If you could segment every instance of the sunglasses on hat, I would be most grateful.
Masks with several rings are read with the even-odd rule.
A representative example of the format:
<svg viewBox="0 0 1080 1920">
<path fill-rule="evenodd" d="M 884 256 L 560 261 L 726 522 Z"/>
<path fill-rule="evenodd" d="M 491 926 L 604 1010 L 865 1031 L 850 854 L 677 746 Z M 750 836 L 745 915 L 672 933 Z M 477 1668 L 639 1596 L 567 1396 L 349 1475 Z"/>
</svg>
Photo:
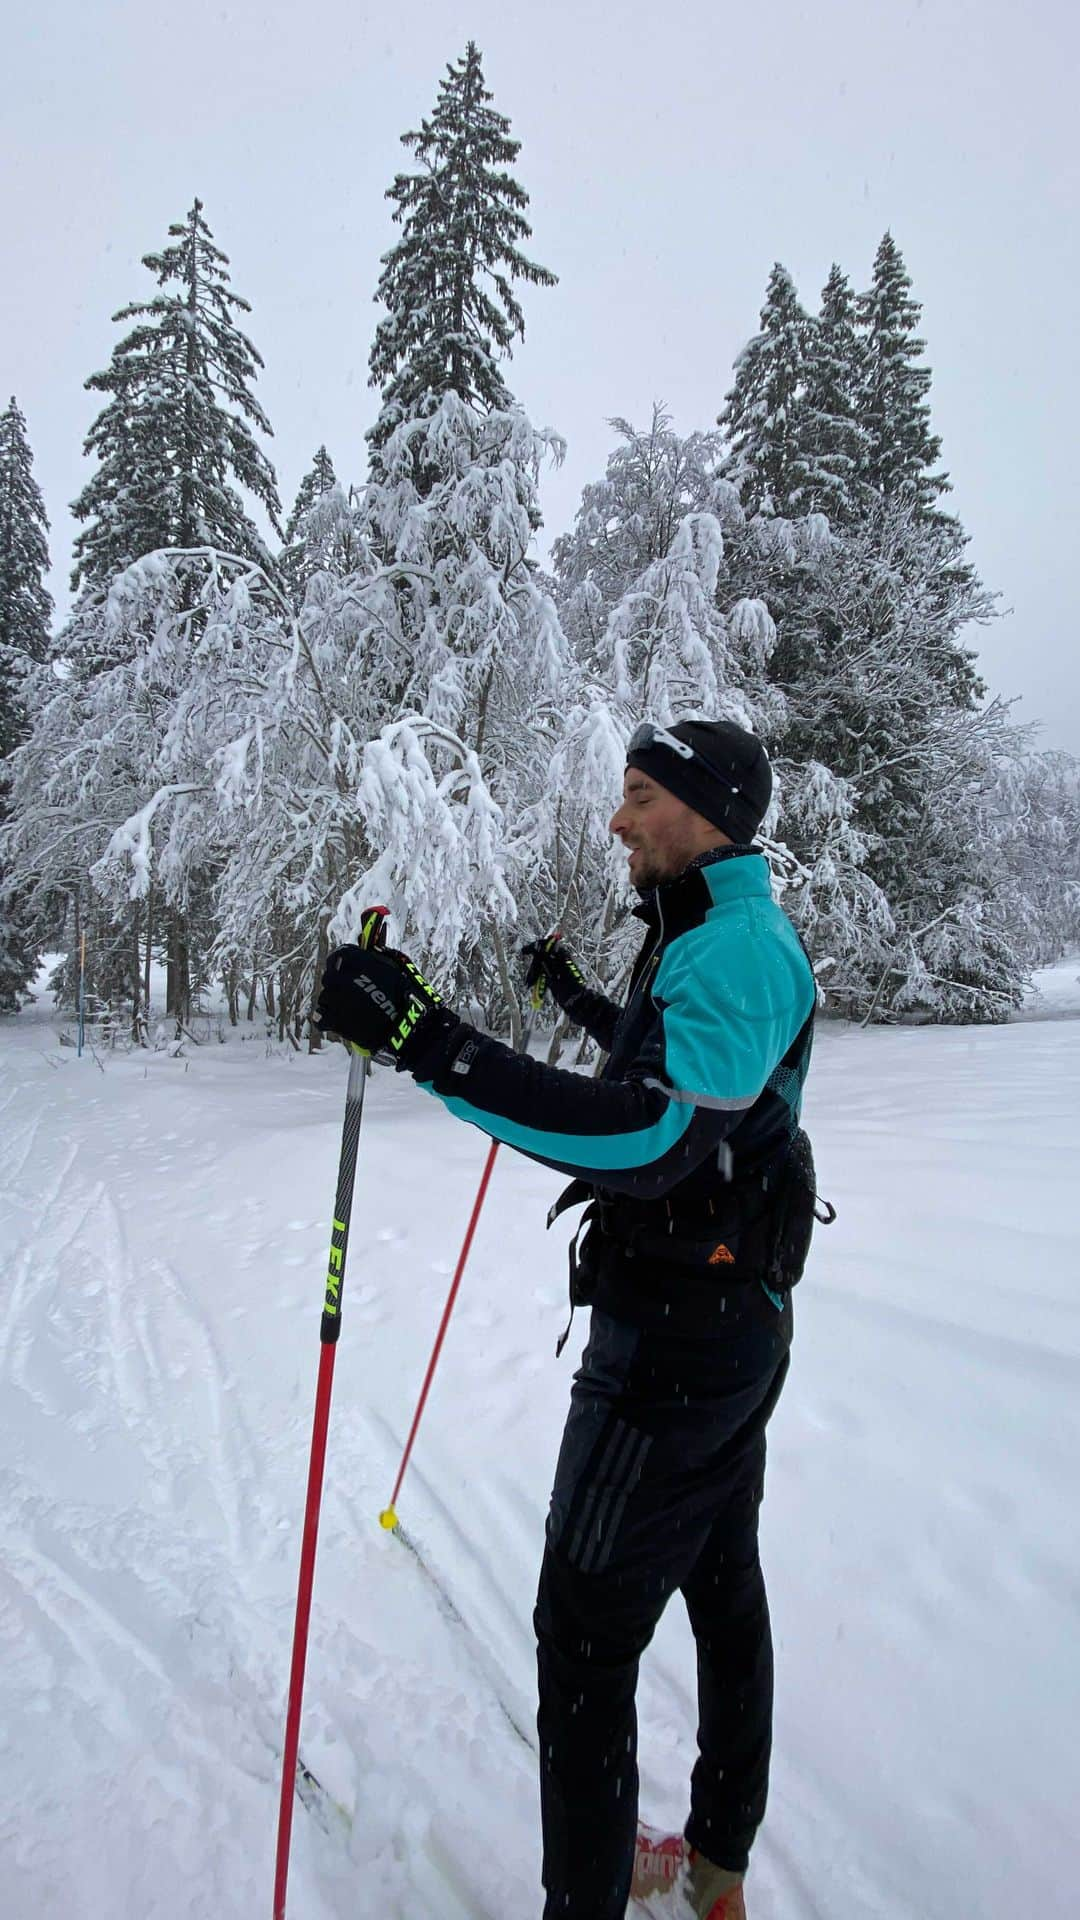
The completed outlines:
<svg viewBox="0 0 1080 1920">
<path fill-rule="evenodd" d="M 694 750 L 689 744 L 681 740 L 665 729 L 650 722 L 646 722 L 639 725 L 632 734 L 628 743 L 627 753 L 641 750 L 654 745 L 665 746 L 677 754 L 680 758 L 692 760 L 696 757 Z"/>
<path fill-rule="evenodd" d="M 644 722 L 635 729 L 628 742 L 627 755 L 655 746 L 661 746 L 675 753 L 681 759 L 697 763 L 708 770 L 711 776 L 736 793 L 739 789 L 731 784 L 730 774 L 724 774 L 704 755 L 666 729 L 651 722 Z"/>
</svg>

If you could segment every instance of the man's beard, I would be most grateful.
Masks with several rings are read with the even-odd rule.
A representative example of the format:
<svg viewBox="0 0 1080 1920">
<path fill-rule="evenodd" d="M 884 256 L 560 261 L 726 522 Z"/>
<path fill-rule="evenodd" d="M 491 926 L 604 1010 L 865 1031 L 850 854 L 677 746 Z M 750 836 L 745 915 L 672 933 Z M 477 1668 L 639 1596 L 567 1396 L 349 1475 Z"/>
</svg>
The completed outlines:
<svg viewBox="0 0 1080 1920">
<path fill-rule="evenodd" d="M 654 868 L 644 868 L 632 878 L 632 885 L 640 896 L 644 896 L 652 891 L 661 884 L 664 876 Z"/>
<path fill-rule="evenodd" d="M 684 873 L 696 855 L 695 845 L 677 845 L 665 848 L 662 852 L 651 852 L 647 855 L 641 847 L 635 850 L 642 855 L 642 862 L 634 874 L 630 874 L 630 884 L 635 893 L 651 893 L 655 887 L 661 887 Z"/>
<path fill-rule="evenodd" d="M 641 897 L 652 892 L 655 888 L 676 877 L 683 869 L 687 862 L 670 855 L 663 857 L 654 855 L 646 858 L 645 864 L 641 864 L 631 878 L 631 884 Z"/>
</svg>

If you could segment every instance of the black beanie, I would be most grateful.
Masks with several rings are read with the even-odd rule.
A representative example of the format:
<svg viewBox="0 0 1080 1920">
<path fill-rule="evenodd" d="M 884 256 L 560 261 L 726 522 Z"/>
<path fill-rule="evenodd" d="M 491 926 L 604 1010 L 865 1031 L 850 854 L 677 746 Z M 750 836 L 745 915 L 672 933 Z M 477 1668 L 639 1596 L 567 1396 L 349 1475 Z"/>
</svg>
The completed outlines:
<svg viewBox="0 0 1080 1920">
<path fill-rule="evenodd" d="M 665 730 L 694 749 L 694 759 L 684 758 L 658 739 L 628 752 L 627 762 L 691 807 L 738 845 L 751 841 L 767 811 L 772 791 L 772 772 L 765 750 L 756 736 L 731 721 L 683 720 Z"/>
</svg>

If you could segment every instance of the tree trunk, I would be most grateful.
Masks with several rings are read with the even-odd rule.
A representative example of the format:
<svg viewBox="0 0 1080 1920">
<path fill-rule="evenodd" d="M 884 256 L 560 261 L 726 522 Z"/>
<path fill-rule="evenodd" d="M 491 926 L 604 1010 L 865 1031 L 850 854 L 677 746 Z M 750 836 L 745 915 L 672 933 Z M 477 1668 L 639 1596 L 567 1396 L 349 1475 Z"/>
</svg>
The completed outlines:
<svg viewBox="0 0 1080 1920">
<path fill-rule="evenodd" d="M 132 968 L 131 991 L 132 1008 L 131 1021 L 131 1036 L 133 1044 L 139 1044 L 144 1040 L 145 1027 L 140 1004 L 141 974 L 140 925 L 141 916 L 139 904 L 136 900 L 133 910 L 132 935 Z"/>
<path fill-rule="evenodd" d="M 181 1017 L 179 1013 L 179 932 L 175 910 L 170 910 L 167 923 L 166 969 L 166 1016 Z"/>
<path fill-rule="evenodd" d="M 74 897 L 74 957 L 70 975 L 71 997 L 74 1010 L 78 1013 L 80 983 L 81 955 L 83 924 L 81 898 L 81 891 L 76 890 Z"/>
<path fill-rule="evenodd" d="M 499 926 L 492 925 L 492 940 L 504 1003 L 508 1011 L 511 1031 L 511 1043 L 515 1051 L 519 1050 L 522 1038 L 522 1025 L 519 1005 L 510 976 L 504 944 Z"/>
<path fill-rule="evenodd" d="M 143 974 L 143 999 L 144 1018 L 148 1029 L 150 1013 L 150 1003 L 152 952 L 153 926 L 153 890 L 151 885 L 147 892 L 145 958 Z"/>
<path fill-rule="evenodd" d="M 190 965 L 186 921 L 178 909 L 172 909 L 169 915 L 166 1013 L 176 1019 L 178 1038 L 182 1026 L 190 1021 Z"/>
<path fill-rule="evenodd" d="M 564 1015 L 560 1012 L 556 1020 L 551 1036 L 546 1062 L 550 1066 L 557 1066 L 562 1053 L 562 1049 L 568 1035 L 568 1023 Z"/>
<path fill-rule="evenodd" d="M 181 1016 L 185 1024 L 189 1024 L 191 1019 L 191 1004 L 190 951 L 186 921 L 181 916 L 180 927 L 180 980 Z"/>
<path fill-rule="evenodd" d="M 322 1049 L 323 1043 L 322 1030 L 314 1023 L 323 970 L 329 950 L 329 943 L 327 931 L 327 923 L 324 919 L 320 926 L 309 1013 L 308 1032 L 308 1053 L 312 1054 Z"/>
</svg>

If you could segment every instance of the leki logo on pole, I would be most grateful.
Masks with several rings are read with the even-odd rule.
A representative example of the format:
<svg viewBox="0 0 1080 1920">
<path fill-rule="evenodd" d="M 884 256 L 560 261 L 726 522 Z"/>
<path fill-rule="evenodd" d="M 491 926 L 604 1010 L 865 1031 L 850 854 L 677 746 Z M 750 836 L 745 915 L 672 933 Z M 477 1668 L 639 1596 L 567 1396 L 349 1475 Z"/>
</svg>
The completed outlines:
<svg viewBox="0 0 1080 1920">
<path fill-rule="evenodd" d="M 334 1218 L 324 1305 L 324 1313 L 338 1315 L 343 1275 L 345 1239 L 347 1233 L 347 1222 Z"/>
</svg>

